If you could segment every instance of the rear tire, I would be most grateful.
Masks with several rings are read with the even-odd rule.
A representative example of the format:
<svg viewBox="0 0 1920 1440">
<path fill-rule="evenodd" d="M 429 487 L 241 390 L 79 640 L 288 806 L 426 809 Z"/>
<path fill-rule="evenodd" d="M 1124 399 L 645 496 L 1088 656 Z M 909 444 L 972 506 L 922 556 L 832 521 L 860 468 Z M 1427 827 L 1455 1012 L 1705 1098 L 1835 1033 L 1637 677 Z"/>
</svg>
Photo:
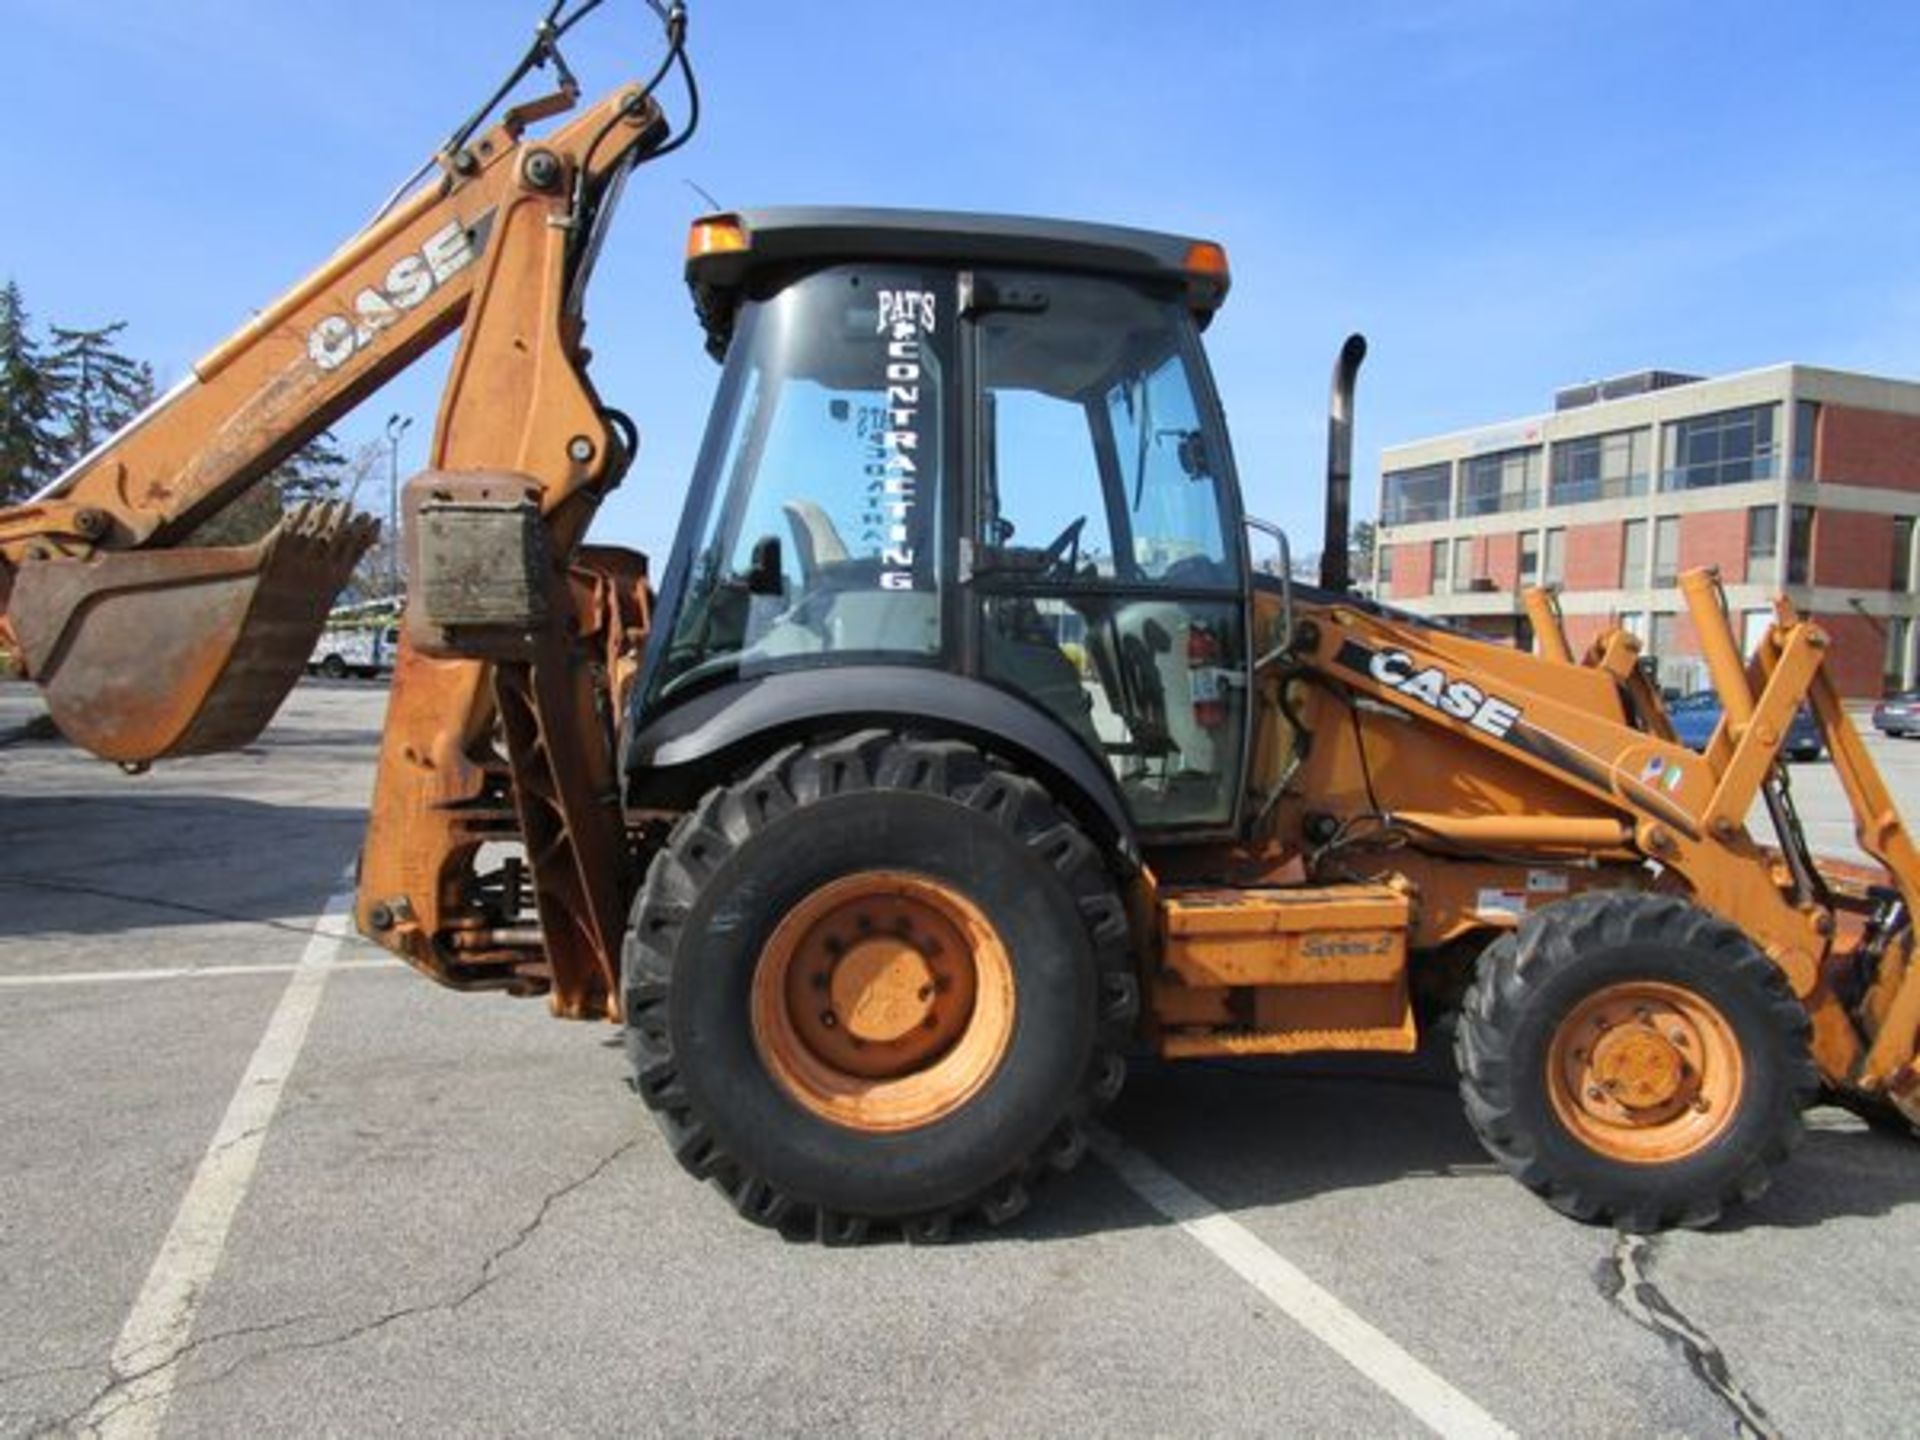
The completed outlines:
<svg viewBox="0 0 1920 1440">
<path fill-rule="evenodd" d="M 321 675 L 328 679 L 337 680 L 345 678 L 348 673 L 348 668 L 343 658 L 337 654 L 329 654 L 320 663 L 319 670 Z"/>
<path fill-rule="evenodd" d="M 675 826 L 636 899 L 623 958 L 627 1046 L 639 1091 L 685 1169 L 716 1184 L 748 1219 L 833 1242 L 857 1241 L 877 1222 L 919 1239 L 939 1239 L 966 1213 L 1000 1224 L 1024 1209 L 1030 1185 L 1047 1171 L 1070 1169 L 1086 1150 L 1084 1121 L 1117 1093 L 1138 1004 L 1125 911 L 1096 846 L 1032 780 L 1000 767 L 963 743 L 867 732 L 824 744 L 782 750 L 737 784 L 714 790 Z M 854 973 L 923 966 L 904 989 L 848 995 Z"/>
<path fill-rule="evenodd" d="M 1817 1074 L 1808 1052 L 1809 1020 L 1780 972 L 1736 927 L 1678 898 L 1632 892 L 1593 892 L 1536 912 L 1485 951 L 1464 1005 L 1455 1050 L 1467 1118 L 1487 1151 L 1514 1176 L 1567 1215 L 1636 1231 L 1709 1224 L 1729 1205 L 1758 1197 L 1802 1135 L 1801 1112 L 1818 1094 Z"/>
</svg>

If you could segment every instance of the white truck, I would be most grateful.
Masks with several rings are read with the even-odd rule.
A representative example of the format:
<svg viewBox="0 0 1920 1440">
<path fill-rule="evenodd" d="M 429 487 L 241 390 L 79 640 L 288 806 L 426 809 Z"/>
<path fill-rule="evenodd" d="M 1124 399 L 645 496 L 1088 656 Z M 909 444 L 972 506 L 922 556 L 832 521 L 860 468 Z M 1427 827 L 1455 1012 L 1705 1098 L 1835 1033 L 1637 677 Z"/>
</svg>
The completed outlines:
<svg viewBox="0 0 1920 1440">
<path fill-rule="evenodd" d="M 392 672 L 399 641 L 399 627 L 389 619 L 380 622 L 330 625 L 323 630 L 307 664 L 307 672 L 335 679 L 356 675 L 366 679 Z"/>
</svg>

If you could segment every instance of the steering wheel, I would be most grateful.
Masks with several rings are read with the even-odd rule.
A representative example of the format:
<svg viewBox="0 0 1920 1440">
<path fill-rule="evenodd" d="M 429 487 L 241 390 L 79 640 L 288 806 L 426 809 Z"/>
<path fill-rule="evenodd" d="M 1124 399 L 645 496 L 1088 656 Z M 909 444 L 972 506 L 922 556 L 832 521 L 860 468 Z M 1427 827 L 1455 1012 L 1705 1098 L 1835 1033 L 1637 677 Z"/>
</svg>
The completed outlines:
<svg viewBox="0 0 1920 1440">
<path fill-rule="evenodd" d="M 1088 517 L 1083 515 L 1070 522 L 1044 549 L 1041 556 L 1041 574 L 1052 578 L 1058 573 L 1062 578 L 1070 578 L 1079 567 L 1080 539 Z"/>
</svg>

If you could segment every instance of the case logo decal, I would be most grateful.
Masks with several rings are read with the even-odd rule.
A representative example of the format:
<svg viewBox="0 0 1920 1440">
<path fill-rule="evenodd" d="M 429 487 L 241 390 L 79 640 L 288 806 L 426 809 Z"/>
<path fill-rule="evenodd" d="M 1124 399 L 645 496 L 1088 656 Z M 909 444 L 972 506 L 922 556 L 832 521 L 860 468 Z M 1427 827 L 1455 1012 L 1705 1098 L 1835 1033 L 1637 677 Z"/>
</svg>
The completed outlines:
<svg viewBox="0 0 1920 1440">
<path fill-rule="evenodd" d="M 1373 652 L 1366 669 L 1374 680 L 1446 716 L 1466 722 L 1474 728 L 1497 738 L 1505 738 L 1521 717 L 1521 707 L 1491 695 L 1469 681 L 1450 678 L 1440 666 L 1420 666 L 1410 654 L 1400 649 Z"/>
<path fill-rule="evenodd" d="M 428 237 L 419 250 L 396 259 L 379 285 L 364 287 L 353 297 L 351 314 L 329 314 L 309 331 L 306 349 L 313 364 L 325 374 L 338 370 L 408 312 L 423 304 L 435 291 L 471 266 L 485 248 L 494 215 L 491 209 L 470 227 L 455 219 Z"/>
</svg>

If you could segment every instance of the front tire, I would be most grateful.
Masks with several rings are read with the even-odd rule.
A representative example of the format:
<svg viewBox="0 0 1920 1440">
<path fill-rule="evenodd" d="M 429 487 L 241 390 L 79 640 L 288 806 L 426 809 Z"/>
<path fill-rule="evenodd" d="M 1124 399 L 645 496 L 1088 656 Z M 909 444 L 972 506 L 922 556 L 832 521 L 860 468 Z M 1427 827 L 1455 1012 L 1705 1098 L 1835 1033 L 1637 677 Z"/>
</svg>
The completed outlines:
<svg viewBox="0 0 1920 1440">
<path fill-rule="evenodd" d="M 1463 1010 L 1455 1047 L 1467 1117 L 1484 1146 L 1507 1170 L 1565 1214 L 1636 1231 L 1709 1224 L 1730 1204 L 1756 1198 L 1801 1137 L 1801 1112 L 1817 1095 L 1817 1075 L 1808 1051 L 1809 1020 L 1780 972 L 1735 926 L 1673 896 L 1595 891 L 1535 913 L 1484 952 Z"/>
<path fill-rule="evenodd" d="M 1117 1093 L 1138 1001 L 1125 912 L 1096 846 L 1033 781 L 997 765 L 966 744 L 867 732 L 822 745 L 784 749 L 739 783 L 713 791 L 674 828 L 636 899 L 623 957 L 628 1049 L 640 1091 L 685 1169 L 716 1184 L 749 1219 L 837 1242 L 858 1239 L 877 1221 L 930 1240 L 968 1212 L 999 1224 L 1024 1209 L 1030 1184 L 1048 1169 L 1069 1169 L 1085 1150 L 1084 1120 Z"/>
</svg>

